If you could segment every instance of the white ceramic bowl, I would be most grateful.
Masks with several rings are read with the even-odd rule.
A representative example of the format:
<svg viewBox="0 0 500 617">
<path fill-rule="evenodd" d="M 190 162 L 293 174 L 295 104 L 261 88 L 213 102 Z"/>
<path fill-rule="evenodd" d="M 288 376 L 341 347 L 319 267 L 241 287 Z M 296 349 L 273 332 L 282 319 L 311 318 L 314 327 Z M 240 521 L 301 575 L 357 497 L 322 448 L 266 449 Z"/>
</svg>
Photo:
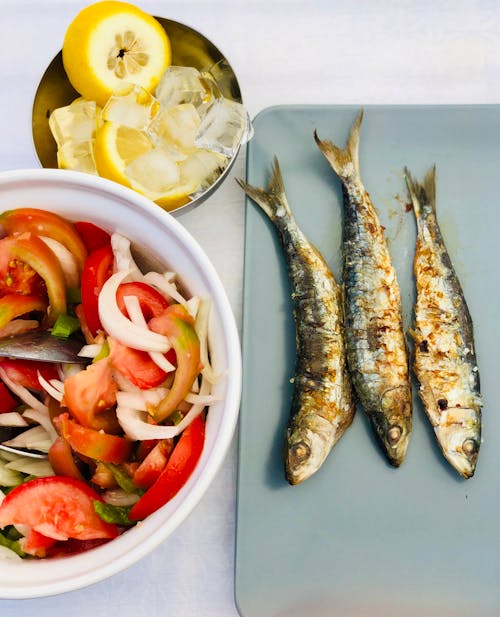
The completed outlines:
<svg viewBox="0 0 500 617">
<path fill-rule="evenodd" d="M 214 389 L 221 402 L 211 405 L 207 418 L 205 445 L 201 459 L 188 482 L 170 502 L 135 527 L 105 545 L 74 556 L 41 560 L 0 561 L 0 598 L 28 598 L 45 596 L 77 589 L 102 580 L 126 568 L 147 554 L 175 530 L 200 500 L 219 468 L 230 444 L 238 416 L 241 387 L 241 353 L 236 325 L 226 294 L 215 270 L 202 249 L 181 224 L 170 215 L 133 191 L 103 179 L 76 172 L 43 169 L 0 172 L 0 211 L 26 206 L 48 209 L 74 220 L 89 220 L 109 230 L 121 232 L 138 246 L 143 247 L 177 273 L 187 290 L 193 294 L 211 297 L 213 301 L 210 346 L 214 369 L 226 375 Z"/>
</svg>

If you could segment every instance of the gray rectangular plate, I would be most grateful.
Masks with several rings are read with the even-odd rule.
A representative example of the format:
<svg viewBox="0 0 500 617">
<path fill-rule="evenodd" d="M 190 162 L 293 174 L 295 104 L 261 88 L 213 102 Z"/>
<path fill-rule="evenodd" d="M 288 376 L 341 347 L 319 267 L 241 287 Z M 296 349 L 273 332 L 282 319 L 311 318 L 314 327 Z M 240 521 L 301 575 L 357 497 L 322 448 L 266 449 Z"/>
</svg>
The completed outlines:
<svg viewBox="0 0 500 617">
<path fill-rule="evenodd" d="M 442 230 L 473 315 L 484 399 L 482 448 L 475 477 L 465 482 L 443 460 L 416 395 L 414 409 L 414 429 L 406 460 L 399 469 L 391 469 L 374 443 L 362 409 L 316 476 L 293 488 L 284 481 L 282 457 L 283 434 L 290 406 L 295 346 L 289 284 L 275 230 L 254 204 L 247 202 L 244 301 L 244 385 L 240 425 L 235 589 L 238 608 L 243 617 L 309 616 L 314 617 L 434 617 L 491 617 L 500 615 L 500 380 L 498 376 L 500 215 L 498 180 L 500 176 L 500 106 L 388 107 L 366 107 L 360 146 L 361 175 L 385 226 L 402 293 L 406 326 L 410 324 L 414 292 L 412 269 L 416 230 L 412 212 L 405 207 L 408 201 L 402 170 L 406 164 L 418 178 L 435 162 L 437 166 L 437 208 Z M 273 155 L 279 156 L 290 204 L 302 229 L 323 254 L 338 279 L 341 273 L 341 195 L 339 183 L 313 141 L 313 129 L 322 137 L 343 144 L 358 108 L 321 106 L 286 106 L 267 109 L 255 118 L 256 133 L 248 148 L 248 183 L 264 187 Z"/>
</svg>

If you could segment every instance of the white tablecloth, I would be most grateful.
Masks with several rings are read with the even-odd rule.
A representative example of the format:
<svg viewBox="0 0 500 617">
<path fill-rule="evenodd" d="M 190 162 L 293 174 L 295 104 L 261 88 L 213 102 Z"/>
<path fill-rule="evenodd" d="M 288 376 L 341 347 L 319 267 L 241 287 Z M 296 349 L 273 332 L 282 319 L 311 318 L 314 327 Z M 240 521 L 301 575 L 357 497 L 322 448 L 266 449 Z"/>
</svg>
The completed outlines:
<svg viewBox="0 0 500 617">
<path fill-rule="evenodd" d="M 137 3 L 149 12 L 189 24 L 206 35 L 227 55 L 238 76 L 243 96 L 251 116 L 271 105 L 291 103 L 500 103 L 500 3 L 496 0 L 176 0 L 165 2 L 144 0 Z M 128 570 L 92 587 L 54 597 L 22 601 L 0 600 L 1 617 L 35 616 L 150 617 L 234 617 L 238 615 L 233 598 L 237 440 L 236 435 L 223 467 L 199 506 L 175 533 L 147 557 Z M 0 89 L 0 170 L 39 167 L 31 142 L 31 107 L 36 85 L 47 64 L 61 47 L 65 29 L 76 13 L 90 2 L 79 0 L 0 0 L 0 67 L 2 82 Z M 244 199 L 233 178 L 244 175 L 244 155 L 243 151 L 223 187 L 204 206 L 178 217 L 206 250 L 223 281 L 239 324 L 241 319 L 244 213 Z"/>
</svg>

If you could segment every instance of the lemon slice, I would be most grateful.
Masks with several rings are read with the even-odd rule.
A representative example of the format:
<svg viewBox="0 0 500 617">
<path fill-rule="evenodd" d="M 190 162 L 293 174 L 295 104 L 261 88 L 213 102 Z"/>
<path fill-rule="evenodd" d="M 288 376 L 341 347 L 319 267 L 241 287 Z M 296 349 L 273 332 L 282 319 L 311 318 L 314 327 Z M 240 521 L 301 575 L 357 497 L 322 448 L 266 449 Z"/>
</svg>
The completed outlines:
<svg viewBox="0 0 500 617">
<path fill-rule="evenodd" d="M 102 126 L 97 130 L 94 145 L 94 158 L 99 175 L 124 185 L 130 187 L 130 181 L 125 171 L 128 165 L 141 155 L 153 148 L 153 144 L 149 138 L 143 131 L 112 122 L 104 122 Z"/>
<path fill-rule="evenodd" d="M 62 51 L 64 68 L 73 87 L 85 98 L 96 101 L 100 106 L 104 106 L 109 97 L 125 83 L 138 84 L 151 93 L 160 80 L 171 59 L 170 42 L 163 28 L 155 18 L 129 3 L 114 1 L 103 1 L 91 5 L 82 10 L 69 25 L 65 37 Z"/>
</svg>

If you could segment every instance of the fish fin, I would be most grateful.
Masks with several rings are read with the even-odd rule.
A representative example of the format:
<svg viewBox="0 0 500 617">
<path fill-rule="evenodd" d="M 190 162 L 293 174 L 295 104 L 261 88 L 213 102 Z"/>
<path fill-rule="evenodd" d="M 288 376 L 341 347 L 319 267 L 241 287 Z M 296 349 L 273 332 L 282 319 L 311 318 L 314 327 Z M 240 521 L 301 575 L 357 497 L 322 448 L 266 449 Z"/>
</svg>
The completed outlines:
<svg viewBox="0 0 500 617">
<path fill-rule="evenodd" d="M 359 149 L 360 131 L 364 113 L 362 108 L 358 113 L 351 127 L 346 146 L 343 150 L 330 141 L 322 141 L 318 136 L 317 131 L 314 132 L 314 138 L 323 155 L 325 156 L 336 173 L 341 179 L 353 174 L 350 165 L 354 167 L 355 172 L 359 175 Z"/>
<path fill-rule="evenodd" d="M 420 183 L 413 178 L 408 168 L 406 166 L 404 170 L 406 181 L 412 202 L 415 215 L 418 219 L 421 215 L 423 206 L 425 205 L 430 207 L 434 213 L 436 210 L 436 190 L 435 185 L 436 167 L 434 164 L 426 174 L 422 183 Z"/>
<path fill-rule="evenodd" d="M 274 157 L 271 169 L 271 175 L 267 190 L 262 189 L 248 184 L 242 180 L 237 178 L 236 180 L 240 186 L 251 199 L 261 207 L 264 211 L 272 220 L 276 218 L 276 212 L 279 207 L 284 207 L 288 215 L 292 215 L 286 197 L 284 183 L 281 171 L 277 157 Z"/>
</svg>

